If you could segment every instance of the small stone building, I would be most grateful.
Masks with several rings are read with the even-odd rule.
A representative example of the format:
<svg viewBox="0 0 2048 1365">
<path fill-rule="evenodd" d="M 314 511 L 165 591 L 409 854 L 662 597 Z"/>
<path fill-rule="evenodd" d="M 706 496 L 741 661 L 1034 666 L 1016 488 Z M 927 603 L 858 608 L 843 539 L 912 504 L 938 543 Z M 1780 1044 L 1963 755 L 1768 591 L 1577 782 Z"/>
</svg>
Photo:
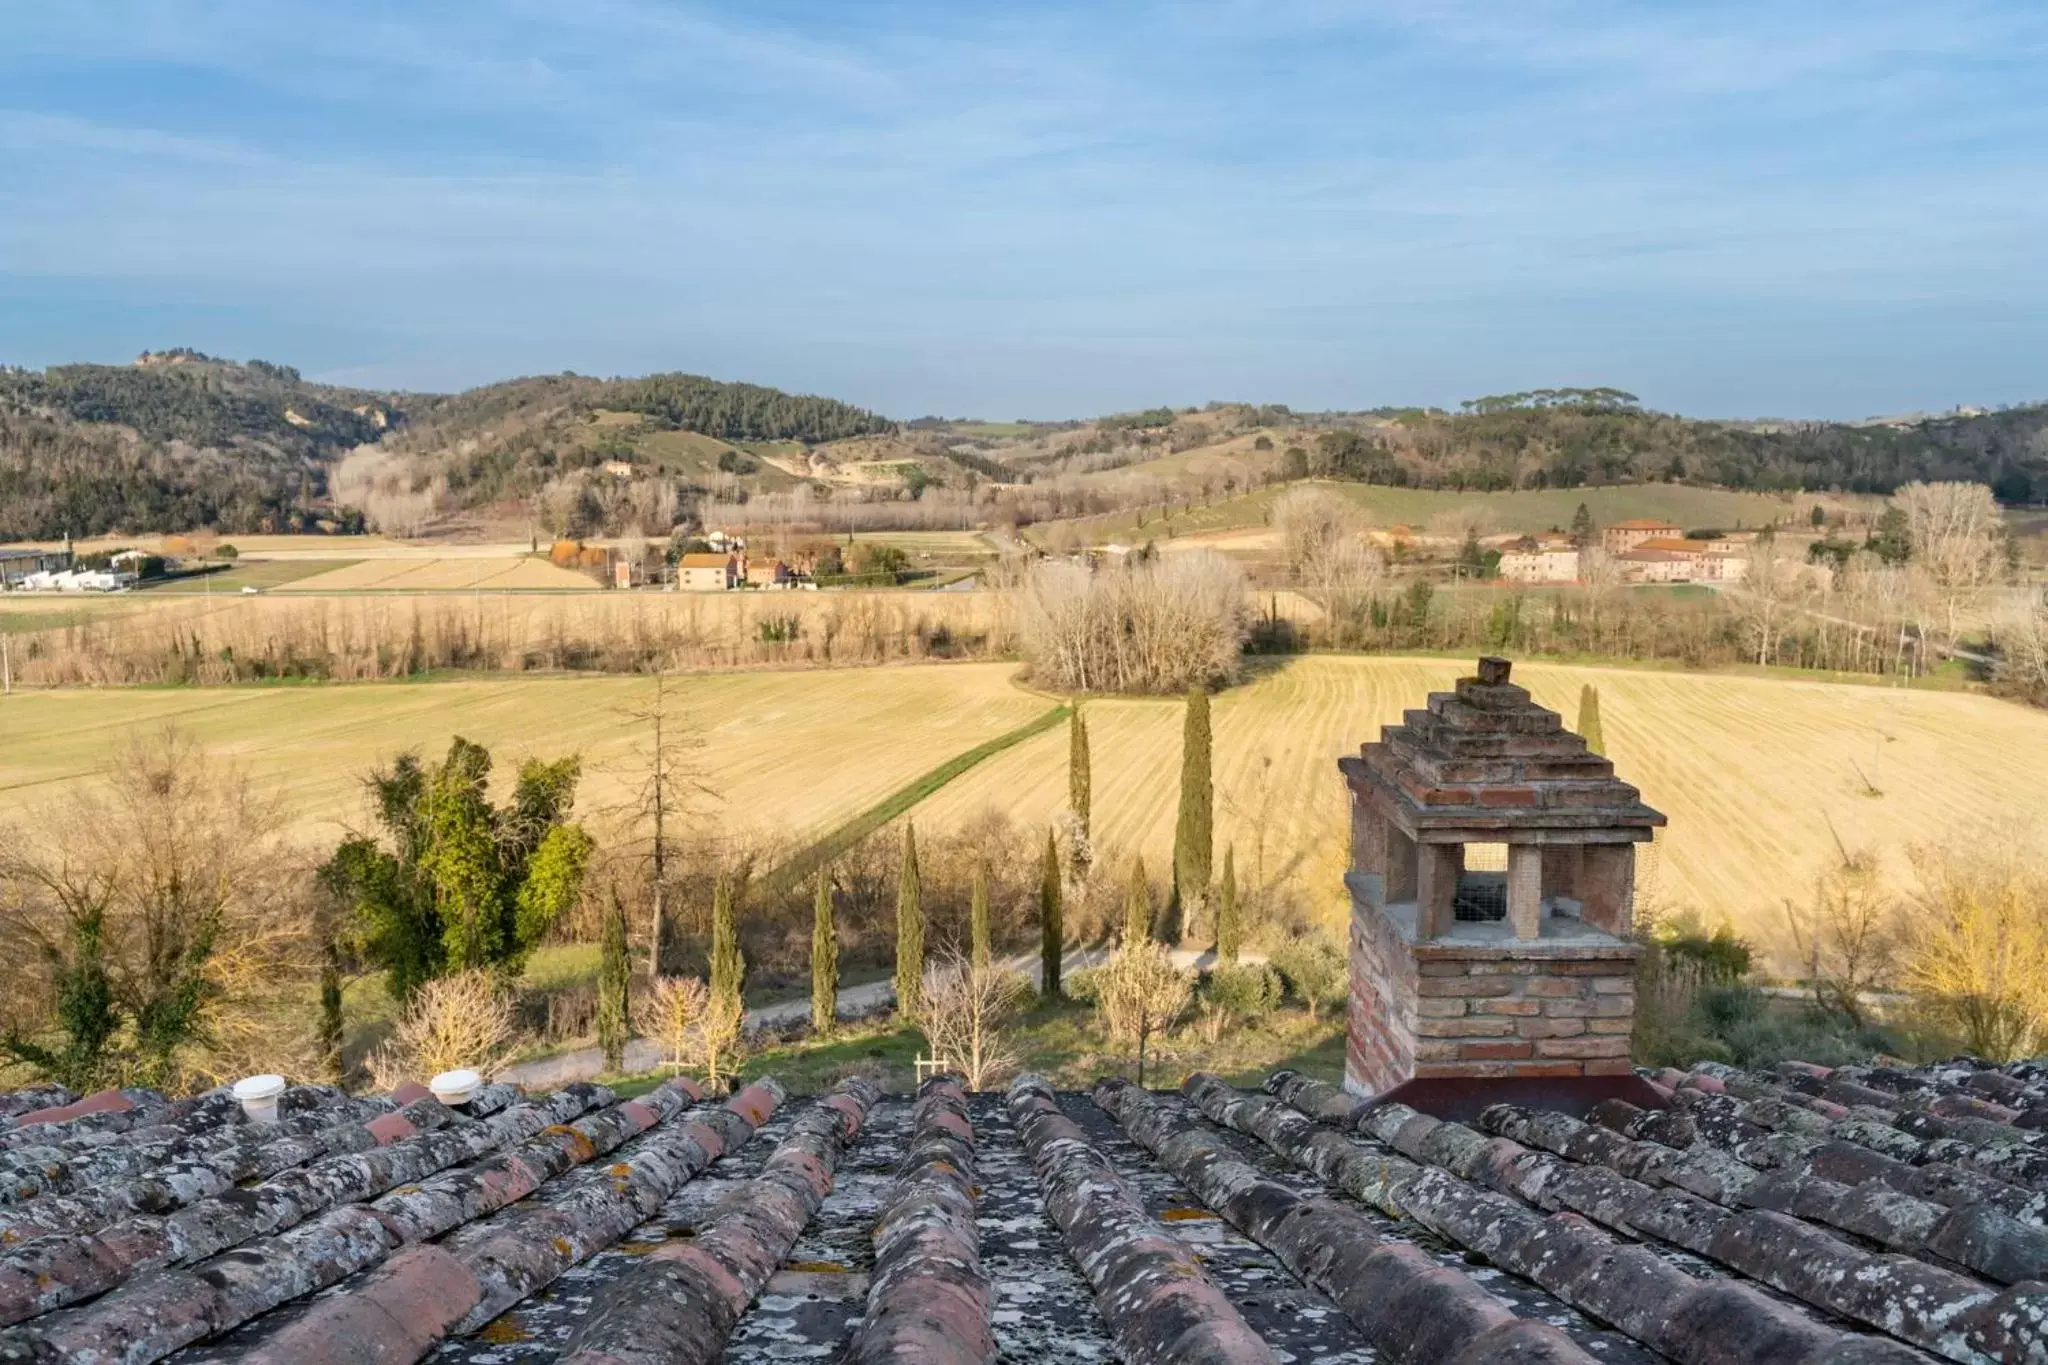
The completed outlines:
<svg viewBox="0 0 2048 1365">
<path fill-rule="evenodd" d="M 1350 986 L 1346 1080 L 1353 1092 L 1377 1096 L 1410 1079 L 1437 1077 L 1553 1077 L 1626 1073 L 1634 1006 L 1634 847 L 1666 822 L 1581 739 L 1510 680 L 1508 660 L 1482 657 L 1477 674 L 1440 693 L 1339 765 L 1350 791 L 1352 820 Z"/>
</svg>

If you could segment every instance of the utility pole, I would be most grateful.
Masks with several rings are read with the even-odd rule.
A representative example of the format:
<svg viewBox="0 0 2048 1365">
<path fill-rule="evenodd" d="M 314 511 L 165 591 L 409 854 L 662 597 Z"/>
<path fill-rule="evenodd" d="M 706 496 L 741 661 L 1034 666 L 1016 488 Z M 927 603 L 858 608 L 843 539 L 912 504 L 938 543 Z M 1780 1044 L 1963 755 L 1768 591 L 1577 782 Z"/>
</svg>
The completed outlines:
<svg viewBox="0 0 2048 1365">
<path fill-rule="evenodd" d="M 11 661 L 8 635 L 0 629 L 0 695 L 11 695 Z"/>
</svg>

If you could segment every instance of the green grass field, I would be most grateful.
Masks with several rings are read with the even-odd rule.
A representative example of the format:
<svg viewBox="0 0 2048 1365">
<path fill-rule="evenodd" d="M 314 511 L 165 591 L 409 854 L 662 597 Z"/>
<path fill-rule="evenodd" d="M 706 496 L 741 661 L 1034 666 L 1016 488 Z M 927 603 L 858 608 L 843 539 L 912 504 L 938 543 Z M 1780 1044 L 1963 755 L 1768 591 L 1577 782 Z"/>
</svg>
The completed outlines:
<svg viewBox="0 0 2048 1365">
<path fill-rule="evenodd" d="M 901 549 L 914 559 L 938 562 L 971 562 L 988 559 L 994 555 L 993 547 L 980 533 L 969 530 L 953 531 L 891 531 L 859 532 L 854 535 L 855 543 L 887 544 Z"/>
<path fill-rule="evenodd" d="M 93 599 L 92 605 L 35 601 L 35 606 L 12 609 L 0 607 L 0 635 L 64 628 L 121 614 L 118 610 L 111 610 L 103 599 Z"/>
<path fill-rule="evenodd" d="M 1029 435 L 1035 428 L 1024 422 L 967 422 L 949 424 L 948 430 L 957 435 L 978 439 L 1000 439 Z"/>
<path fill-rule="evenodd" d="M 277 560 L 251 559 L 234 563 L 231 567 L 212 573 L 177 578 L 141 585 L 139 590 L 162 595 L 177 595 L 235 593 L 248 586 L 266 590 L 358 564 L 361 560 L 337 558 L 324 560 L 281 559 Z"/>
<path fill-rule="evenodd" d="M 1583 502 L 1599 525 L 1635 518 L 1664 518 L 1688 529 L 1753 527 L 1788 519 L 1802 523 L 1816 501 L 1828 506 L 1875 506 L 1876 500 L 1826 494 L 1774 495 L 1664 484 L 1490 493 L 1408 489 L 1340 482 L 1316 483 L 1356 504 L 1372 526 L 1386 528 L 1402 524 L 1421 532 L 1444 513 L 1481 512 L 1498 531 L 1531 533 L 1568 525 Z M 1264 527 L 1270 523 L 1272 504 L 1286 490 L 1271 488 L 1164 515 L 1157 510 L 1033 526 L 1028 534 L 1043 544 L 1054 525 L 1071 524 L 1090 542 L 1121 541 L 1127 543 Z"/>
</svg>

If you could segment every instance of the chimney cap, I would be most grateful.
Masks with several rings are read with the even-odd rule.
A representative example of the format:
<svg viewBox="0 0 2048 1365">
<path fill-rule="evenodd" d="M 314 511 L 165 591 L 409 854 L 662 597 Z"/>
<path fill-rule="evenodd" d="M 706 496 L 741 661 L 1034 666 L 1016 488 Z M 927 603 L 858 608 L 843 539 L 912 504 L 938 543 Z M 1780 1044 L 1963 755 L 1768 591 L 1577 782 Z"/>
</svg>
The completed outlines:
<svg viewBox="0 0 2048 1365">
<path fill-rule="evenodd" d="M 1509 683 L 1512 664 L 1510 660 L 1497 656 L 1481 656 L 1478 661 L 1478 681 L 1484 685 L 1495 686 Z"/>
</svg>

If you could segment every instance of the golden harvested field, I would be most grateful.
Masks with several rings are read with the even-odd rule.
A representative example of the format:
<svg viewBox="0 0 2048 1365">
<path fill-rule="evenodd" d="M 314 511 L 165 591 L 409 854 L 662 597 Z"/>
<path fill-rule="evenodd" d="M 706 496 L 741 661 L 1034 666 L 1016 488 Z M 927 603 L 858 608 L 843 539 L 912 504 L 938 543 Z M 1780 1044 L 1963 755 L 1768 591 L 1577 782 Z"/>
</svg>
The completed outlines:
<svg viewBox="0 0 2048 1365">
<path fill-rule="evenodd" d="M 1912 841 L 1979 832 L 2000 820 L 2042 810 L 2036 776 L 2048 768 L 2048 715 L 1985 697 L 1776 679 L 1523 664 L 1515 676 L 1573 725 L 1582 683 L 1599 687 L 1607 745 L 1619 771 L 1672 821 L 1644 860 L 1645 879 L 1664 912 L 1695 909 L 1709 926 L 1725 919 L 1768 947 L 1784 939 L 1783 899 L 1804 896 L 1812 873 L 1833 853 L 1835 833 L 1849 846 L 1877 849 L 1903 878 L 1903 848 Z M 1286 883 L 1330 919 L 1342 916 L 1345 803 L 1333 762 L 1471 666 L 1436 660 L 1306 657 L 1214 701 L 1218 841 L 1236 843 L 1241 878 L 1255 877 L 1262 841 L 1267 879 Z M 1182 703 L 1107 699 L 1089 703 L 1095 839 L 1108 850 L 1141 849 L 1156 880 L 1169 868 L 1178 782 Z M 918 820 L 938 826 L 995 805 L 1022 822 L 1050 819 L 1066 800 L 1066 738 L 1056 732 L 996 756 L 923 804 Z"/>
<path fill-rule="evenodd" d="M 2036 775 L 2048 769 L 2048 715 L 1980 696 L 1770 678 L 1522 664 L 1515 676 L 1574 723 L 1582 683 L 1599 686 L 1607 743 L 1621 773 L 1672 821 L 1644 862 L 1644 884 L 1665 913 L 1694 909 L 1709 926 L 1725 920 L 1769 948 L 1783 944 L 1783 900 L 1800 897 L 1836 843 L 1879 851 L 1899 878 L 1910 842 L 1978 834 L 2041 809 Z M 0 820 L 37 811 L 69 783 L 91 779 L 122 732 L 174 720 L 281 790 L 305 830 L 324 838 L 359 811 L 356 779 L 374 763 L 410 745 L 434 752 L 456 732 L 496 747 L 503 760 L 580 748 L 590 761 L 588 802 L 614 800 L 643 738 L 619 713 L 651 685 L 635 678 L 552 676 L 468 681 L 277 687 L 65 690 L 0 699 Z M 995 663 L 697 675 L 681 680 L 681 697 L 708 740 L 700 758 L 724 794 L 720 820 L 732 828 L 815 834 L 950 758 L 1042 714 L 1048 701 L 1014 686 L 1012 665 Z M 1454 660 L 1312 656 L 1292 660 L 1215 700 L 1219 842 L 1236 845 L 1241 878 L 1282 884 L 1329 920 L 1341 916 L 1345 815 L 1334 761 L 1471 666 Z M 1111 859 L 1140 847 L 1156 879 L 1168 868 L 1178 780 L 1182 702 L 1101 699 L 1089 703 L 1097 843 Z M 1022 825 L 1049 821 L 1065 803 L 1067 737 L 1058 729 L 995 755 L 917 807 L 919 825 L 945 829 L 995 807 Z"/>
<path fill-rule="evenodd" d="M 650 698 L 650 680 L 621 677 L 557 678 L 275 687 L 67 690 L 0 698 L 0 821 L 32 816 L 64 790 L 101 772 L 122 737 L 174 722 L 212 751 L 242 764 L 255 783 L 285 800 L 296 828 L 315 840 L 333 838 L 342 823 L 362 818 L 359 778 L 409 746 L 436 757 L 456 733 L 491 747 L 503 774 L 525 755 L 551 757 L 579 749 L 586 757 L 585 810 L 616 803 L 643 773 L 645 729 L 621 713 Z M 674 680 L 673 697 L 705 741 L 693 758 L 722 798 L 712 808 L 726 829 L 814 834 L 865 807 L 948 758 L 1041 715 L 1051 703 L 1012 686 L 1009 664 L 702 675 Z"/>
<path fill-rule="evenodd" d="M 590 575 L 527 556 L 424 558 L 394 556 L 382 559 L 370 559 L 280 585 L 277 591 L 298 592 L 412 590 L 416 591 L 507 590 L 596 590 L 600 586 Z"/>
</svg>

